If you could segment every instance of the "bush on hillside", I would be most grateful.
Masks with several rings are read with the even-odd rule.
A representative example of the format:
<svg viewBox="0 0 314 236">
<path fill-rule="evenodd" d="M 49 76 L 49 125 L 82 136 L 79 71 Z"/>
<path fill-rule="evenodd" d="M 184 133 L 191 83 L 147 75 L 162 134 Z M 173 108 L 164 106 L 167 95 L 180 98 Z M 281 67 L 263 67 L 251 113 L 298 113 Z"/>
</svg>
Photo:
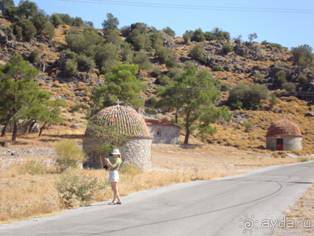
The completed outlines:
<svg viewBox="0 0 314 236">
<path fill-rule="evenodd" d="M 50 17 L 50 22 L 55 26 L 53 27 L 57 27 L 62 24 L 63 24 L 63 21 L 59 14 L 52 14 Z"/>
<path fill-rule="evenodd" d="M 100 69 L 102 73 L 106 73 L 108 72 L 115 66 L 120 63 L 119 51 L 118 47 L 113 44 L 109 43 L 107 44 L 105 44 L 96 48 L 95 61 L 96 64 L 99 69 Z"/>
<path fill-rule="evenodd" d="M 226 55 L 234 50 L 234 47 L 228 42 L 224 44 L 222 50 L 222 54 L 225 55 Z"/>
<path fill-rule="evenodd" d="M 14 25 L 14 32 L 17 37 L 18 40 L 22 41 L 26 41 L 28 42 L 32 40 L 35 36 L 37 32 L 35 27 L 32 22 L 26 19 L 22 19 L 15 24 Z"/>
<path fill-rule="evenodd" d="M 176 62 L 176 58 L 174 54 L 171 50 L 171 49 L 165 47 L 161 47 L 157 49 L 156 52 L 157 59 L 158 59 L 160 63 L 166 64 L 167 67 L 171 67 L 175 66 Z"/>
<path fill-rule="evenodd" d="M 292 82 L 285 82 L 282 86 L 282 88 L 286 90 L 287 92 L 291 94 L 291 93 L 294 94 L 296 93 L 296 84 Z"/>
<path fill-rule="evenodd" d="M 36 49 L 32 51 L 28 58 L 29 61 L 33 64 L 38 64 L 40 61 L 41 55 L 41 51 L 37 49 Z"/>
<path fill-rule="evenodd" d="M 206 64 L 208 60 L 208 54 L 207 52 L 202 45 L 197 45 L 195 46 L 191 49 L 191 50 L 189 54 L 191 58 L 197 61 L 198 61 L 203 64 Z"/>
<path fill-rule="evenodd" d="M 193 35 L 193 31 L 186 31 L 183 35 L 183 37 L 185 44 L 189 44 L 191 41 L 191 39 Z"/>
<path fill-rule="evenodd" d="M 73 59 L 67 59 L 63 67 L 63 72 L 65 75 L 70 77 L 76 75 L 77 73 L 77 61 Z"/>
<path fill-rule="evenodd" d="M 96 50 L 95 46 L 100 44 L 102 42 L 102 38 L 101 37 L 95 30 L 91 29 L 85 29 L 83 32 L 71 31 L 67 34 L 65 38 L 67 45 L 68 48 L 74 52 L 81 54 L 81 53 L 85 54 L 89 56 L 93 56 L 94 55 Z"/>
<path fill-rule="evenodd" d="M 273 86 L 276 88 L 282 88 L 283 84 L 285 84 L 287 81 L 287 75 L 285 71 L 283 70 L 279 70 L 275 75 L 273 81 Z"/>
<path fill-rule="evenodd" d="M 134 49 L 138 51 L 143 50 L 149 50 L 151 47 L 151 41 L 148 33 L 142 31 L 141 29 L 135 28 L 135 29 L 131 31 L 126 39 L 126 41 L 133 45 Z"/>
<path fill-rule="evenodd" d="M 155 80 L 155 84 L 159 85 L 164 86 L 168 85 L 171 80 L 167 75 L 161 75 Z"/>
<path fill-rule="evenodd" d="M 88 57 L 84 55 L 79 55 L 77 58 L 77 67 L 79 71 L 88 72 L 95 67 L 95 64 L 93 59 Z"/>
<path fill-rule="evenodd" d="M 144 51 L 138 51 L 140 52 L 135 52 L 133 59 L 133 63 L 138 65 L 139 67 L 140 72 L 142 70 L 150 70 L 152 67 L 152 65 L 146 52 Z"/>
<path fill-rule="evenodd" d="M 292 58 L 294 62 L 295 63 L 300 66 L 305 67 L 313 65 L 313 57 L 312 48 L 308 45 L 304 44 L 306 45 L 301 45 L 292 49 L 293 58 Z"/>
<path fill-rule="evenodd" d="M 192 37 L 191 38 L 192 41 L 201 42 L 205 41 L 205 37 L 204 32 L 200 29 L 196 29 L 193 33 Z"/>
<path fill-rule="evenodd" d="M 261 105 L 261 101 L 268 98 L 268 92 L 267 88 L 263 85 L 252 85 L 248 86 L 248 85 L 241 84 L 231 89 L 228 100 L 227 101 L 228 106 L 232 108 L 233 109 L 239 109 L 243 108 L 249 110 L 254 110 L 259 109 Z"/>
<path fill-rule="evenodd" d="M 169 27 L 167 27 L 162 30 L 162 31 L 166 33 L 168 35 L 172 37 L 175 37 L 176 35 L 175 31 Z"/>
</svg>

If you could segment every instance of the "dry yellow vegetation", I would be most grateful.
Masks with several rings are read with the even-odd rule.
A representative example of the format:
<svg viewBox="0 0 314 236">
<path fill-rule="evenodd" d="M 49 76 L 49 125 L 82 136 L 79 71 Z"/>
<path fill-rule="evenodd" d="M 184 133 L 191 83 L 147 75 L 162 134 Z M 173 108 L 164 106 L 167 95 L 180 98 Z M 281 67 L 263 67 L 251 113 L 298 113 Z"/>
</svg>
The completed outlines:
<svg viewBox="0 0 314 236">
<path fill-rule="evenodd" d="M 313 236 L 314 234 L 314 229 L 313 231 L 314 225 L 314 185 L 312 185 L 306 193 L 299 200 L 292 208 L 287 211 L 286 217 L 287 221 L 293 222 L 295 223 L 294 227 L 289 227 L 278 229 L 275 235 L 279 236 L 290 235 L 296 235 Z"/>
<path fill-rule="evenodd" d="M 152 158 L 153 164 L 153 170 L 148 172 L 142 173 L 130 169 L 122 171 L 120 186 L 122 196 L 138 191 L 167 185 L 177 183 L 217 178 L 229 175 L 245 173 L 250 170 L 265 166 L 296 162 L 299 159 L 273 157 L 268 153 L 258 153 L 251 151 L 240 151 L 235 148 L 213 145 L 184 147 L 168 145 L 154 145 Z M 38 158 L 32 158 L 21 162 L 17 162 L 6 169 L 0 171 L 0 221 L 4 222 L 8 221 L 57 212 L 65 208 L 57 188 L 57 184 L 60 180 L 61 174 L 57 172 L 53 165 L 47 168 Z M 91 200 L 87 202 L 78 202 L 72 205 L 74 207 L 84 204 L 89 204 L 90 202 L 107 200 L 111 198 L 111 190 L 106 182 L 107 178 L 107 174 L 105 170 L 78 170 L 80 176 L 84 176 L 84 178 L 95 178 L 102 188 L 94 191 Z"/>
</svg>

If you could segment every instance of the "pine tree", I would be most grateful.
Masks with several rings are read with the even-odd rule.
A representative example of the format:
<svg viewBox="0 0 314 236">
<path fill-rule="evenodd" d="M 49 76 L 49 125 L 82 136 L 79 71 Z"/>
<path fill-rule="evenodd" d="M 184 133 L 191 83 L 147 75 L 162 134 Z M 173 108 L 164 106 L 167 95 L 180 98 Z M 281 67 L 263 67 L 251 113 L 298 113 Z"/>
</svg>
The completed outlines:
<svg viewBox="0 0 314 236">
<path fill-rule="evenodd" d="M 190 136 L 194 130 L 197 130 L 204 135 L 211 133 L 213 129 L 210 124 L 218 120 L 228 120 L 230 116 L 228 110 L 224 107 L 221 108 L 216 106 L 216 104 L 219 94 L 215 81 L 212 78 L 208 71 L 200 69 L 193 65 L 186 65 L 183 73 L 173 82 L 168 85 L 160 94 L 161 98 L 167 102 L 162 105 L 175 109 L 177 113 L 183 122 L 185 133 L 185 137 L 184 144 L 188 144 Z"/>
<path fill-rule="evenodd" d="M 113 68 L 112 71 L 107 74 L 105 82 L 101 85 L 95 88 L 93 92 L 93 97 L 94 107 L 92 113 L 94 113 L 98 111 L 104 107 L 114 105 L 118 99 L 119 100 L 133 106 L 137 108 L 143 106 L 144 102 L 140 95 L 143 89 L 143 84 L 136 76 L 138 73 L 138 66 L 130 64 L 122 64 Z"/>
<path fill-rule="evenodd" d="M 59 121 L 60 115 L 57 104 L 51 101 L 51 96 L 48 92 L 41 90 L 38 83 L 35 79 L 38 71 L 33 67 L 18 54 L 11 58 L 7 65 L 0 69 L 0 122 L 4 125 L 3 134 L 5 133 L 5 129 L 10 122 L 13 126 L 12 135 L 12 142 L 16 141 L 18 129 L 18 120 L 37 120 L 48 123 L 53 123 Z"/>
</svg>

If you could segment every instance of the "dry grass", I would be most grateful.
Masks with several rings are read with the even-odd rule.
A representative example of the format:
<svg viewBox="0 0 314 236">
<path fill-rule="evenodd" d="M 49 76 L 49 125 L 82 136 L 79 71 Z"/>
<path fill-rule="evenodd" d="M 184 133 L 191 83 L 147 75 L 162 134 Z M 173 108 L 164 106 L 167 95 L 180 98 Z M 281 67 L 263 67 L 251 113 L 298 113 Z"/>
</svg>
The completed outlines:
<svg viewBox="0 0 314 236">
<path fill-rule="evenodd" d="M 12 219 L 16 219 L 28 217 L 41 214 L 49 213 L 60 210 L 60 205 L 59 200 L 58 193 L 54 185 L 54 176 L 49 175 L 41 176 L 24 175 L 20 175 L 20 176 L 5 178 L 2 177 L 0 181 L 1 190 L 0 193 L 0 221 L 7 221 Z"/>
<path fill-rule="evenodd" d="M 121 171 L 121 176 L 120 189 L 123 196 L 133 192 L 149 189 L 176 183 L 217 178 L 224 176 L 243 173 L 256 168 L 277 164 L 297 162 L 299 159 L 272 157 L 269 152 L 259 153 L 247 151 L 241 151 L 235 148 L 212 145 L 206 146 L 192 146 L 185 148 L 169 145 L 154 145 L 152 151 L 153 171 L 143 173 L 129 167 Z M 16 163 L 9 168 L 0 172 L 0 184 L 1 188 L 0 197 L 0 221 L 6 221 L 23 218 L 55 212 L 64 209 L 64 205 L 60 198 L 60 194 L 57 189 L 57 184 L 60 179 L 60 174 L 55 172 L 56 168 L 44 167 L 33 160 L 29 160 L 22 163 Z M 90 202 L 76 202 L 73 207 L 95 201 L 101 201 L 111 199 L 111 191 L 108 184 L 104 184 L 107 179 L 107 173 L 103 170 L 78 170 L 79 175 L 89 178 L 97 179 L 97 182 L 102 183 L 102 188 L 94 191 Z"/>
<path fill-rule="evenodd" d="M 286 215 L 287 219 L 291 221 L 296 222 L 296 227 L 292 228 L 278 229 L 278 232 L 276 232 L 276 235 L 280 236 L 289 235 L 302 235 L 307 236 L 314 235 L 314 229 L 313 231 L 314 223 L 314 184 L 305 194 L 296 204 L 296 205 L 289 210 Z M 312 228 L 304 227 L 304 222 L 311 222 L 311 224 Z"/>
</svg>

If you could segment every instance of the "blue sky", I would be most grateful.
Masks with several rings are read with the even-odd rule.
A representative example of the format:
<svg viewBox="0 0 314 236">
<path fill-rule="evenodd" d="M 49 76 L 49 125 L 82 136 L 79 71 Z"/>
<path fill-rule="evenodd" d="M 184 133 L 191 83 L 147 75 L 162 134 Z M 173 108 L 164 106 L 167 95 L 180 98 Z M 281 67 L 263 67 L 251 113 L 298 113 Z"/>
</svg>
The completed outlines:
<svg viewBox="0 0 314 236">
<path fill-rule="evenodd" d="M 106 13 L 110 12 L 119 18 L 120 26 L 128 25 L 137 22 L 143 22 L 153 26 L 159 29 L 169 26 L 175 30 L 178 35 L 182 34 L 185 30 L 190 29 L 201 28 L 204 30 L 210 30 L 215 27 L 219 27 L 231 33 L 233 38 L 241 34 L 243 39 L 247 39 L 247 35 L 253 32 L 257 33 L 259 41 L 265 40 L 278 43 L 288 47 L 293 47 L 302 44 L 308 44 L 314 49 L 314 1 L 308 0 L 222 0 L 196 0 L 192 1 L 188 0 L 125 0 L 34 0 L 39 7 L 49 14 L 56 12 L 63 13 L 67 13 L 73 16 L 80 16 L 85 20 L 92 21 L 96 27 L 100 27 L 102 22 L 106 18 Z M 151 7 L 152 2 L 162 4 L 157 7 Z M 193 10 L 185 5 L 194 5 L 197 10 Z M 174 7 L 174 4 L 179 4 L 182 8 Z M 134 7 L 134 2 L 142 7 Z M 226 10 L 226 7 L 232 7 L 233 10 Z M 295 13 L 284 14 L 280 12 L 288 12 L 286 11 Z M 219 7 L 223 7 L 223 10 L 218 10 Z M 111 2 L 118 2 L 118 5 Z"/>
</svg>

